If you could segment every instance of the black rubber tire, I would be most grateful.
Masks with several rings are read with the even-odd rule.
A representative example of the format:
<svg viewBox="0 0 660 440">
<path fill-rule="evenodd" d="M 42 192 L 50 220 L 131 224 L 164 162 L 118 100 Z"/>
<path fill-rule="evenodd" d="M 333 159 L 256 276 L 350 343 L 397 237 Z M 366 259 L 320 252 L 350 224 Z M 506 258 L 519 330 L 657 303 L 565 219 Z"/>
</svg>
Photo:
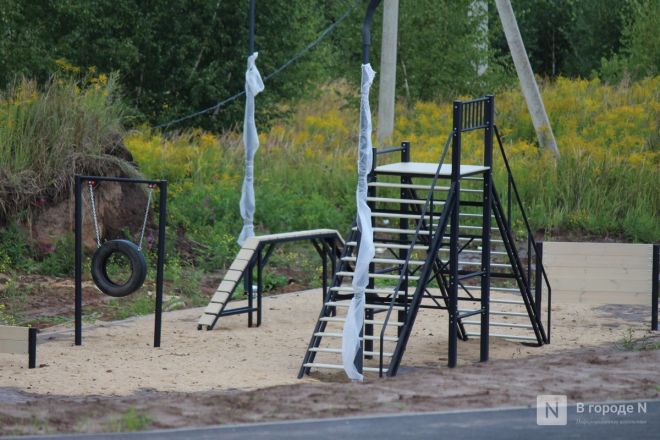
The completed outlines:
<svg viewBox="0 0 660 440">
<path fill-rule="evenodd" d="M 92 277 L 97 287 L 106 294 L 113 297 L 124 297 L 134 292 L 142 286 L 146 277 L 147 269 L 146 259 L 143 253 L 139 250 L 137 245 L 130 241 L 122 239 L 118 239 L 106 242 L 97 249 L 92 258 L 91 271 Z M 127 282 L 121 285 L 115 283 L 111 281 L 107 273 L 107 264 L 110 257 L 116 253 L 120 253 L 127 257 L 131 266 L 131 275 Z"/>
</svg>

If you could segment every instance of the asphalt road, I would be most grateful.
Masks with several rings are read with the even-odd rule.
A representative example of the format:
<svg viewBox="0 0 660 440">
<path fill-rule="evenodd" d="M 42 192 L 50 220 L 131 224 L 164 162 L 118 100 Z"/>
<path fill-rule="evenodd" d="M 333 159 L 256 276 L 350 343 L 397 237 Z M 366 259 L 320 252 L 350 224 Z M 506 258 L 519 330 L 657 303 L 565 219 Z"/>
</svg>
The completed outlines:
<svg viewBox="0 0 660 440">
<path fill-rule="evenodd" d="M 233 440 L 281 440 L 313 439 L 318 440 L 410 439 L 437 439 L 444 438 L 501 440 L 522 439 L 591 439 L 595 440 L 612 439 L 660 440 L 660 400 L 647 401 L 618 402 L 616 408 L 609 403 L 610 409 L 624 408 L 625 414 L 604 414 L 595 406 L 590 414 L 586 404 L 583 412 L 578 414 L 576 406 L 568 406 L 567 411 L 567 426 L 537 426 L 537 408 L 514 408 L 406 414 L 282 422 L 152 431 L 134 433 L 7 437 L 24 440 L 38 439 L 107 440 L 125 439 L 130 440 L 208 440 L 212 439 Z M 639 410 L 646 402 L 646 412 Z M 602 414 L 595 414 L 596 409 Z"/>
</svg>

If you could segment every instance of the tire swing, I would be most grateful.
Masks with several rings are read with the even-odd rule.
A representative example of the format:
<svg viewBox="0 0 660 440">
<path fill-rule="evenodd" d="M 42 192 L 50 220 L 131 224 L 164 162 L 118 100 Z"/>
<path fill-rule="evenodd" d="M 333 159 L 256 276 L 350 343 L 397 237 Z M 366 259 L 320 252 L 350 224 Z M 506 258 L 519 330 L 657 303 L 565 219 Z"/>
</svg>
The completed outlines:
<svg viewBox="0 0 660 440">
<path fill-rule="evenodd" d="M 115 239 L 101 243 L 94 193 L 95 182 L 87 181 L 88 186 L 95 229 L 96 235 L 97 248 L 93 256 L 91 264 L 91 274 L 95 284 L 104 294 L 114 297 L 125 297 L 139 289 L 144 283 L 147 272 L 147 266 L 145 257 L 142 251 L 142 243 L 145 233 L 154 185 L 149 185 L 148 198 L 138 244 L 125 239 Z M 130 264 L 130 277 L 123 283 L 115 283 L 108 274 L 108 267 L 113 256 L 124 256 Z"/>
</svg>

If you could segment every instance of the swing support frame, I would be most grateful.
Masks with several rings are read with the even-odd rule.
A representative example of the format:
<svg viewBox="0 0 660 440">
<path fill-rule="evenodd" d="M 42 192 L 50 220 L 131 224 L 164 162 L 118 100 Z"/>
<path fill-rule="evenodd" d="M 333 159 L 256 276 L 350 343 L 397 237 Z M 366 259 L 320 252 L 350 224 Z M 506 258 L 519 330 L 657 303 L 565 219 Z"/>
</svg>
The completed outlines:
<svg viewBox="0 0 660 440">
<path fill-rule="evenodd" d="M 75 211 L 74 215 L 75 251 L 75 346 L 82 346 L 82 266 L 83 262 L 82 235 L 83 226 L 82 221 L 82 192 L 84 184 L 88 182 L 99 182 L 104 181 L 122 183 L 144 184 L 159 188 L 158 244 L 157 249 L 156 294 L 155 310 L 154 347 L 160 347 L 161 343 L 162 310 L 165 254 L 165 230 L 167 219 L 166 201 L 167 197 L 167 180 L 152 180 L 118 177 L 75 175 Z"/>
</svg>

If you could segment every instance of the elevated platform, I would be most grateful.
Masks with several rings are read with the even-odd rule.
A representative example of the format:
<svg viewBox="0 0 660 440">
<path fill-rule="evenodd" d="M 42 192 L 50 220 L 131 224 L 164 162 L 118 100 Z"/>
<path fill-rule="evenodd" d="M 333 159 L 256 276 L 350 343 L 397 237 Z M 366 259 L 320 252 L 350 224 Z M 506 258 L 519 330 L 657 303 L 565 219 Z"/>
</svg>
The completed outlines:
<svg viewBox="0 0 660 440">
<path fill-rule="evenodd" d="M 398 162 L 375 167 L 375 173 L 402 176 L 402 175 L 414 177 L 434 177 L 438 167 L 438 163 L 410 162 Z M 482 173 L 490 169 L 488 167 L 473 165 L 460 165 L 460 176 L 464 177 Z M 446 178 L 451 177 L 452 170 L 452 166 L 448 164 L 442 164 L 439 176 Z"/>
</svg>

